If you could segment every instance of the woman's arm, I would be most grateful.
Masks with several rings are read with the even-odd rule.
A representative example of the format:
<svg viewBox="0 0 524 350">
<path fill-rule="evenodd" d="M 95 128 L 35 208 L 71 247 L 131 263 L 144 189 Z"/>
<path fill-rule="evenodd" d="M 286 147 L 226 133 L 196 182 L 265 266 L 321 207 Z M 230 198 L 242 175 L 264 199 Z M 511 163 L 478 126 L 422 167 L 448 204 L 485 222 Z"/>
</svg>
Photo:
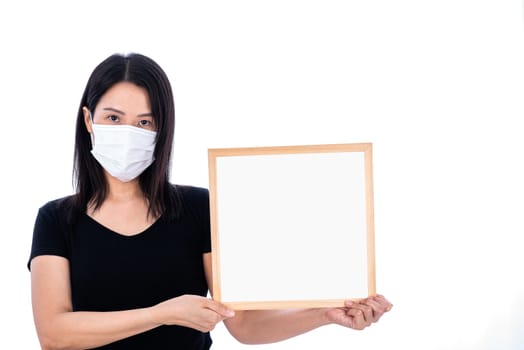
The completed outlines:
<svg viewBox="0 0 524 350">
<path fill-rule="evenodd" d="M 206 298 L 188 295 L 168 300 L 152 307 L 132 310 L 109 312 L 73 312 L 71 298 L 71 293 L 68 261 L 64 258 L 56 256 L 37 256 L 31 262 L 31 274 L 32 302 L 35 325 L 42 349 L 83 349 L 97 347 L 152 329 L 161 325 L 179 325 L 193 328 L 205 332 L 213 329 L 216 324 L 231 315 L 231 311 L 220 304 Z"/>
<path fill-rule="evenodd" d="M 236 316 L 224 322 L 229 332 L 240 342 L 246 344 L 266 344 L 281 341 L 307 332 L 319 327 L 330 323 L 326 315 L 325 310 L 319 309 L 308 309 L 300 310 L 260 310 L 236 311 Z"/>
<path fill-rule="evenodd" d="M 248 344 L 259 344 L 277 342 L 299 335 L 328 324 L 338 324 L 350 328 L 361 330 L 378 321 L 383 314 L 391 309 L 392 304 L 382 296 L 374 296 L 358 302 L 347 301 L 344 308 L 278 310 L 262 310 L 236 311 L 235 317 L 225 320 L 225 324 L 230 333 L 240 342 Z M 212 277 L 211 253 L 204 254 L 204 264 L 208 283 L 212 294 L 211 285 Z"/>
<path fill-rule="evenodd" d="M 261 344 L 281 341 L 305 333 L 322 326 L 330 324 L 336 324 L 354 329 L 361 330 L 378 321 L 383 314 L 391 309 L 391 304 L 381 296 L 367 298 L 357 303 L 348 301 L 345 308 L 336 308 L 281 310 L 263 310 L 237 311 L 235 317 L 223 321 L 229 331 L 238 341 L 247 344 Z"/>
</svg>

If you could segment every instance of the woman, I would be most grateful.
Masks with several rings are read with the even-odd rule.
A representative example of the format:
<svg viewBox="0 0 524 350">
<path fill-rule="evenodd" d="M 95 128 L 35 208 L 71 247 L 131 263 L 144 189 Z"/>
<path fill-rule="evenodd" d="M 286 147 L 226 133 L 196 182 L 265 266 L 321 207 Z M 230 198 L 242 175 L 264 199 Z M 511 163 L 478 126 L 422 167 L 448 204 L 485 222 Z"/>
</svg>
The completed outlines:
<svg viewBox="0 0 524 350">
<path fill-rule="evenodd" d="M 74 172 L 76 191 L 74 195 L 48 202 L 40 208 L 35 223 L 32 248 L 28 265 L 31 271 L 33 312 L 37 333 L 43 349 L 209 349 L 212 343 L 209 332 L 222 320 L 232 335 L 241 342 L 255 344 L 280 341 L 328 324 L 334 323 L 360 330 L 377 321 L 392 305 L 382 296 L 371 297 L 358 303 L 347 302 L 346 308 L 274 311 L 234 311 L 206 296 L 211 284 L 211 265 L 208 191 L 202 188 L 169 184 L 169 172 L 174 130 L 174 103 L 171 87 L 165 72 L 151 59 L 139 54 L 111 55 L 96 67 L 88 82 L 81 101 L 77 117 Z"/>
</svg>

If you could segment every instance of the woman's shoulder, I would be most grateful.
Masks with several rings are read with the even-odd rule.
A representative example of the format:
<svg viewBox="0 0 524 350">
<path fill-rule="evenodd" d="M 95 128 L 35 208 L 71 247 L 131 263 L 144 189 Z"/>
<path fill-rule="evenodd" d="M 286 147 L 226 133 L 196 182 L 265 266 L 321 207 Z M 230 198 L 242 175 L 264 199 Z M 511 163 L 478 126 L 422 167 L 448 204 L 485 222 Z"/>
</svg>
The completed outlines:
<svg viewBox="0 0 524 350">
<path fill-rule="evenodd" d="M 173 189 L 186 201 L 199 201 L 203 200 L 208 201 L 209 199 L 209 191 L 207 188 L 198 186 L 188 185 L 183 185 L 177 184 L 173 185 Z"/>
<path fill-rule="evenodd" d="M 189 214 L 197 218 L 205 218 L 209 216 L 209 190 L 206 188 L 198 186 L 186 185 L 178 185 L 173 185 L 173 190 L 181 201 L 182 214 L 183 213 Z"/>
<path fill-rule="evenodd" d="M 60 197 L 53 199 L 49 200 L 42 205 L 39 210 L 43 213 L 49 215 L 57 215 L 63 214 L 69 210 L 74 206 L 75 195 L 69 195 L 67 196 Z"/>
</svg>

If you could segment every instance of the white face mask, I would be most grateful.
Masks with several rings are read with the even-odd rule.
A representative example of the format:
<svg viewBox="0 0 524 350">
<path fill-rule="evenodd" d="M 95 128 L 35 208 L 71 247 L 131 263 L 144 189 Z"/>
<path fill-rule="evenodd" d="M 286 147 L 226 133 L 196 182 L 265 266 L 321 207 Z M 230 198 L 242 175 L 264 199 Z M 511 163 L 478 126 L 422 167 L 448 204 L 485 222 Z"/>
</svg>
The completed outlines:
<svg viewBox="0 0 524 350">
<path fill-rule="evenodd" d="M 94 157 L 108 173 L 122 181 L 127 182 L 132 180 L 139 176 L 154 160 L 154 155 L 156 132 L 138 128 L 133 126 L 125 125 L 102 125 L 93 123 L 91 137 L 93 148 L 91 152 Z"/>
</svg>

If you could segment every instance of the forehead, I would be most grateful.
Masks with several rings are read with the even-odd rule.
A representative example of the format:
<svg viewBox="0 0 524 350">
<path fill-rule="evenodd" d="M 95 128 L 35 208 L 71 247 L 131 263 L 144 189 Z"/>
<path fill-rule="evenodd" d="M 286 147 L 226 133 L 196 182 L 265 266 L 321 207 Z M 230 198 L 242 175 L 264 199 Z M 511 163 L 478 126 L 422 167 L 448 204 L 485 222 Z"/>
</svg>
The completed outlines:
<svg viewBox="0 0 524 350">
<path fill-rule="evenodd" d="M 101 110 L 108 107 L 115 108 L 131 114 L 140 114 L 148 112 L 151 112 L 149 97 L 147 91 L 143 88 L 129 82 L 119 82 L 106 91 L 99 100 L 96 110 Z"/>
</svg>

